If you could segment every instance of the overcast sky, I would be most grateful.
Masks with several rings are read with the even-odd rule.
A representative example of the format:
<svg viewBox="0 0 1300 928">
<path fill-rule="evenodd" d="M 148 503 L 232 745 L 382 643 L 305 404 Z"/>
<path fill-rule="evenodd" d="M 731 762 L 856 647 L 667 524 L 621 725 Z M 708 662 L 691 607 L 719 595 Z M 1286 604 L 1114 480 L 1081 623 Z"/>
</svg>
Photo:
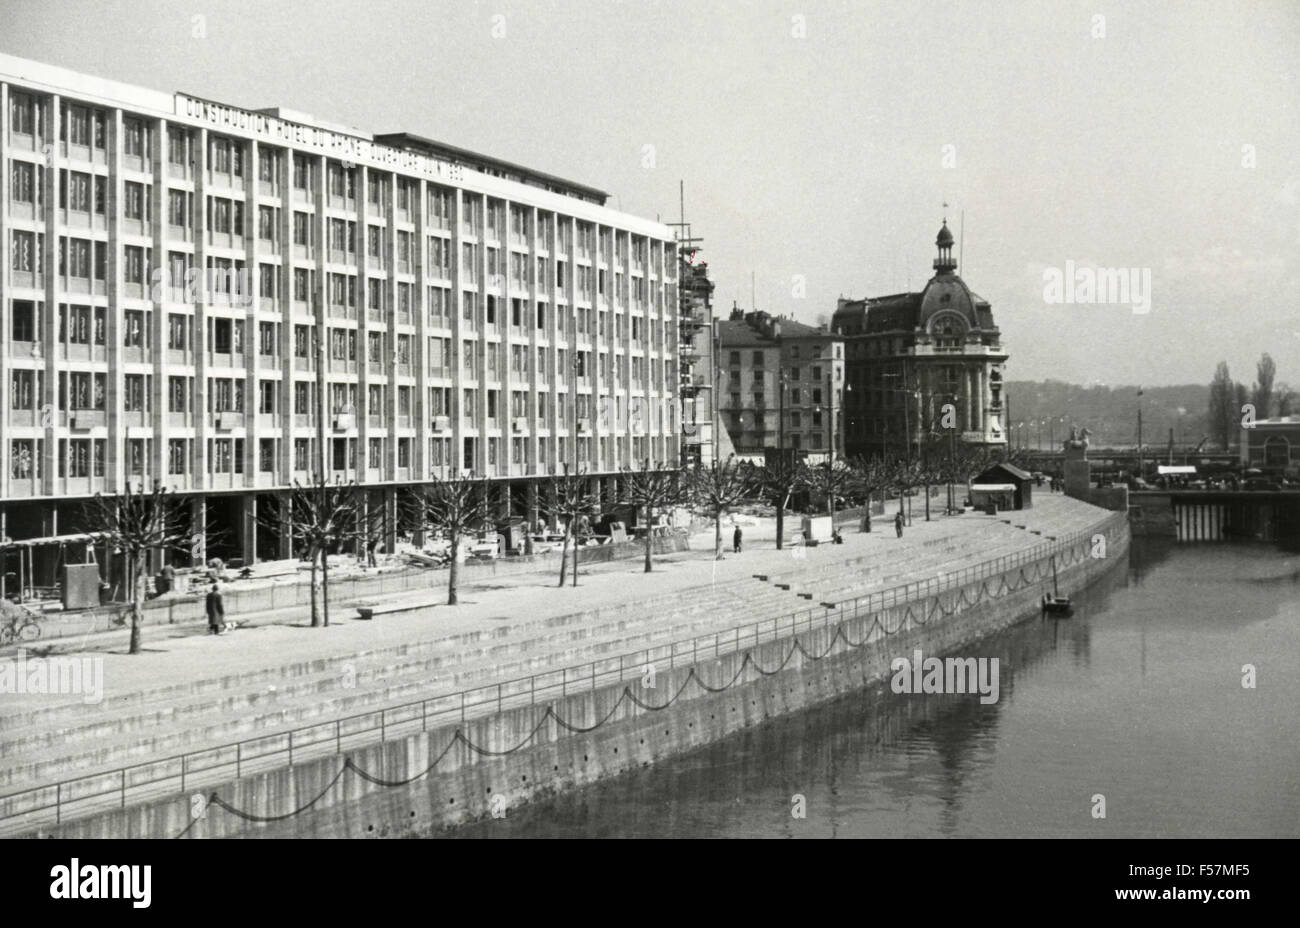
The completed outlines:
<svg viewBox="0 0 1300 928">
<path fill-rule="evenodd" d="M 249 108 L 280 105 L 372 131 L 406 130 L 522 163 L 610 191 L 612 205 L 643 216 L 677 219 L 679 179 L 686 182 L 686 216 L 703 239 L 720 306 L 749 305 L 752 273 L 759 308 L 813 322 L 834 310 L 836 300 L 919 289 L 929 277 L 944 201 L 955 234 L 965 212 L 963 279 L 991 303 L 1010 355 L 1009 378 L 1140 383 L 1208 382 L 1220 358 L 1248 382 L 1261 351 L 1273 353 L 1280 379 L 1300 387 L 1300 295 L 1293 291 L 1300 217 L 1300 2 L 887 2 L 615 2 L 611 0 L 285 2 L 83 2 L 0 0 L 0 50 L 164 91 L 179 90 Z M 1135 313 L 1129 305 L 1051 304 L 1044 301 L 1044 269 L 1086 267 L 1150 269 L 1151 312 Z"/>
</svg>

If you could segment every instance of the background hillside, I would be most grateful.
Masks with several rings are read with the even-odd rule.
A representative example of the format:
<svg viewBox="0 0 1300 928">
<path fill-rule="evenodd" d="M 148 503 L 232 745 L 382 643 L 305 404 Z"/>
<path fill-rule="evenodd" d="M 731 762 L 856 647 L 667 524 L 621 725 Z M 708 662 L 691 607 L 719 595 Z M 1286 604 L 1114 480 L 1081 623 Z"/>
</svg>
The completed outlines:
<svg viewBox="0 0 1300 928">
<path fill-rule="evenodd" d="M 1090 428 L 1093 446 L 1134 446 L 1137 442 L 1138 385 L 1099 385 L 1085 386 L 1054 380 L 1041 381 L 1007 381 L 1006 388 L 1009 404 L 1009 423 L 1015 443 L 1037 448 L 1041 421 L 1042 447 L 1048 448 L 1049 428 L 1046 420 L 1055 419 L 1055 436 L 1058 447 L 1063 434 L 1067 434 L 1072 426 Z M 1209 384 L 1186 384 L 1142 388 L 1143 443 L 1148 446 L 1168 444 L 1170 428 L 1174 430 L 1175 442 L 1197 444 L 1207 433 Z M 1034 423 L 1019 429 L 1016 423 Z"/>
</svg>

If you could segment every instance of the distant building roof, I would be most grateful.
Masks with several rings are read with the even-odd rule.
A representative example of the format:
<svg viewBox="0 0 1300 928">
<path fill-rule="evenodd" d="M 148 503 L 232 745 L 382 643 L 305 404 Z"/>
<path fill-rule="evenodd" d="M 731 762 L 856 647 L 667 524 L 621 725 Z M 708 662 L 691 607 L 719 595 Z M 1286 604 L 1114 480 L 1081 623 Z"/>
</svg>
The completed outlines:
<svg viewBox="0 0 1300 928">
<path fill-rule="evenodd" d="M 1010 476 L 1019 481 L 1033 481 L 1032 474 L 1014 465 L 1004 462 L 994 464 L 987 468 L 976 477 L 973 482 L 988 482 L 983 479 L 987 477 L 997 478 L 1004 475 Z"/>
<path fill-rule="evenodd" d="M 527 184 L 558 192 L 576 196 L 604 205 L 609 196 L 605 191 L 503 160 L 410 133 L 399 132 L 375 135 L 374 140 L 379 143 L 399 148 L 418 151 L 443 158 L 492 175 L 501 176 Z"/>
<path fill-rule="evenodd" d="M 859 300 L 841 299 L 832 321 L 833 331 L 847 335 L 875 334 L 896 331 L 930 330 L 932 321 L 939 327 L 944 315 L 960 317 L 966 329 L 994 330 L 995 326 L 990 304 L 970 289 L 956 272 L 956 260 L 950 255 L 954 239 L 945 222 L 936 239 L 940 257 L 935 261 L 936 273 L 920 292 L 909 292 Z"/>
<path fill-rule="evenodd" d="M 784 317 L 775 317 L 765 312 L 744 312 L 734 308 L 730 317 L 719 321 L 717 334 L 720 347 L 732 348 L 755 347 L 776 347 L 780 340 L 812 338 L 841 341 L 837 336 L 818 327 L 809 325 Z"/>
</svg>

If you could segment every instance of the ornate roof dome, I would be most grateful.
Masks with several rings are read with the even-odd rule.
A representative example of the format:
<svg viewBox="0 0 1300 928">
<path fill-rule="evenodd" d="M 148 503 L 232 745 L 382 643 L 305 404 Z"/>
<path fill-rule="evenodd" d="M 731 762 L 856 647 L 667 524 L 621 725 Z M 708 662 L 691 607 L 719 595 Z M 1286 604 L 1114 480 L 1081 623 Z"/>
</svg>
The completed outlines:
<svg viewBox="0 0 1300 928">
<path fill-rule="evenodd" d="M 954 274 L 948 275 L 937 275 L 929 281 L 921 295 L 918 324 L 928 329 L 933 318 L 942 314 L 955 313 L 963 319 L 966 328 L 978 327 L 979 322 L 971 292 L 960 278 Z"/>
<path fill-rule="evenodd" d="M 936 239 L 936 245 L 940 248 L 951 247 L 954 243 L 954 239 L 952 234 L 946 224 L 946 219 L 945 219 Z"/>
</svg>

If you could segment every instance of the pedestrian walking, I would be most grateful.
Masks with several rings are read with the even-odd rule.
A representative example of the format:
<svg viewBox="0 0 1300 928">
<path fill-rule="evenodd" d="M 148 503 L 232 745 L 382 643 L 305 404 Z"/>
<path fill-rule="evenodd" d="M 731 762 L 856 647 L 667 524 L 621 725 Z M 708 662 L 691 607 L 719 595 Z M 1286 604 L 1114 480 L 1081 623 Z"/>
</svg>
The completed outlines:
<svg viewBox="0 0 1300 928">
<path fill-rule="evenodd" d="M 896 515 L 894 520 L 897 538 L 901 538 L 903 534 L 903 516 L 901 512 Z"/>
<path fill-rule="evenodd" d="M 740 553 L 742 549 L 742 530 L 738 524 L 735 528 L 733 535 L 733 553 Z"/>
<path fill-rule="evenodd" d="M 224 634 L 227 630 L 224 618 L 224 602 L 219 583 L 213 582 L 206 597 L 206 610 L 210 634 Z"/>
</svg>

